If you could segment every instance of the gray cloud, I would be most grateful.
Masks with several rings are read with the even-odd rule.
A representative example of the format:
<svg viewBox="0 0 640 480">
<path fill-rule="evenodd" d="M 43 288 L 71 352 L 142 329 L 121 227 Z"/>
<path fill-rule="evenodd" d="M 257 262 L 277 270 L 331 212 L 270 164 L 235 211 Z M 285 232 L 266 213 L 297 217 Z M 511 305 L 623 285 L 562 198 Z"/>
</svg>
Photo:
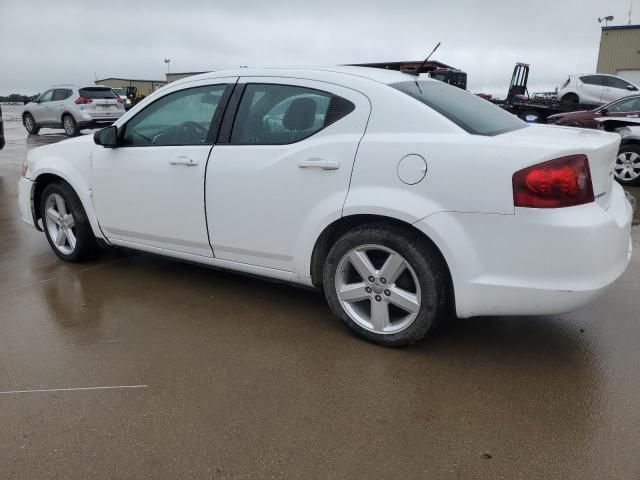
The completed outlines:
<svg viewBox="0 0 640 480">
<path fill-rule="evenodd" d="M 616 16 L 615 24 L 626 23 L 629 0 L 538 0 L 534 1 L 498 0 L 482 2 L 469 0 L 324 1 L 320 2 L 247 0 L 242 2 L 173 0 L 35 2 L 0 0 L 0 94 L 39 92 L 52 84 L 93 82 L 94 78 L 121 77 L 162 79 L 166 70 L 163 58 L 171 58 L 171 71 L 196 71 L 239 66 L 334 64 L 423 58 L 439 40 L 443 44 L 433 58 L 468 71 L 470 91 L 503 94 L 506 90 L 514 63 L 522 60 L 532 65 L 531 90 L 551 90 L 570 73 L 595 71 L 600 33 L 597 16 Z"/>
</svg>

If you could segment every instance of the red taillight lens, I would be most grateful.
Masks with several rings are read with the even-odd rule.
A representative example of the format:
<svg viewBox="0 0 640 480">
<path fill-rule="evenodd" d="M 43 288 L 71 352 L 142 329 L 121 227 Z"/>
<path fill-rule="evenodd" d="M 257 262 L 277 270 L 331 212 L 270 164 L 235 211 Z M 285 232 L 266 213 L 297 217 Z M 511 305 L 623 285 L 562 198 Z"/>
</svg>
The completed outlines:
<svg viewBox="0 0 640 480">
<path fill-rule="evenodd" d="M 514 197 L 514 206 L 519 207 L 542 208 L 556 208 L 574 206 L 589 203 L 595 201 L 588 161 L 586 155 L 573 155 L 559 158 L 526 168 L 515 173 L 512 180 Z"/>
<path fill-rule="evenodd" d="M 123 99 L 119 97 L 118 96 L 117 101 L 118 103 L 122 104 L 124 103 L 124 99 Z"/>
<path fill-rule="evenodd" d="M 93 100 L 90 98 L 84 97 L 80 97 L 74 101 L 77 104 L 88 104 L 92 102 Z"/>
</svg>

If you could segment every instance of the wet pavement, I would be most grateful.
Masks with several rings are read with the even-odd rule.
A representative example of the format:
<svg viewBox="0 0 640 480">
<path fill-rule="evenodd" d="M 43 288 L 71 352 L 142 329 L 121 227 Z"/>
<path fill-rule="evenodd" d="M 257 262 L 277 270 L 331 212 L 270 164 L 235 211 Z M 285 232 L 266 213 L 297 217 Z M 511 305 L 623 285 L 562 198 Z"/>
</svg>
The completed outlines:
<svg viewBox="0 0 640 480">
<path fill-rule="evenodd" d="M 26 149 L 65 138 L 51 130 L 27 139 L 14 111 L 4 108 L 9 145 L 0 154 L 0 479 L 131 479 L 154 478 L 233 479 L 397 478 L 402 479 L 640 479 L 640 262 L 636 253 L 626 274 L 594 304 L 573 314 L 541 317 L 489 317 L 450 321 L 419 346 L 401 350 L 382 349 L 355 338 L 332 316 L 320 293 L 140 254 L 111 251 L 92 264 L 63 264 L 50 250 L 43 235 L 23 225 L 17 215 L 16 186 Z M 640 252 L 640 227 L 633 227 L 634 248 Z M 24 390 L 70 390 L 17 393 Z M 80 390 L 87 387 L 132 387 Z"/>
</svg>

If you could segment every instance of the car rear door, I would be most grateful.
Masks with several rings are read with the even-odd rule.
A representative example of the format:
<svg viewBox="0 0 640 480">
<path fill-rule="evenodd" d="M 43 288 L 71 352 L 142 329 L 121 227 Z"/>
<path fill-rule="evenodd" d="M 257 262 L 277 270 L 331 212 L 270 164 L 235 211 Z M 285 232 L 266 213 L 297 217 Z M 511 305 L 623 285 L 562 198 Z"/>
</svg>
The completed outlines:
<svg viewBox="0 0 640 480">
<path fill-rule="evenodd" d="M 70 97 L 73 93 L 71 89 L 63 88 L 54 89 L 51 102 L 49 104 L 51 121 L 62 123 L 62 115 L 65 109 L 65 105 L 64 101 Z"/>
<path fill-rule="evenodd" d="M 604 87 L 604 84 L 606 77 L 601 75 L 586 75 L 588 76 L 583 76 L 578 79 L 577 88 L 580 99 L 583 104 L 597 105 L 605 102 L 602 99 Z"/>
<path fill-rule="evenodd" d="M 318 226 L 327 224 L 340 217 L 347 193 L 357 147 L 365 131 L 371 108 L 368 99 L 359 92 L 333 84 L 310 80 L 275 77 L 240 79 L 221 129 L 221 133 L 208 164 L 205 191 L 209 233 L 216 258 L 307 275 L 304 263 L 305 250 L 319 235 Z"/>
<path fill-rule="evenodd" d="M 206 226 L 204 195 L 205 169 L 231 89 L 237 77 L 188 83 L 189 88 L 180 85 L 166 91 L 118 128 L 119 146 L 115 148 L 96 148 L 92 161 L 92 195 L 98 220 L 106 237 L 115 244 L 140 248 L 176 256 L 183 254 L 213 257 Z"/>
</svg>

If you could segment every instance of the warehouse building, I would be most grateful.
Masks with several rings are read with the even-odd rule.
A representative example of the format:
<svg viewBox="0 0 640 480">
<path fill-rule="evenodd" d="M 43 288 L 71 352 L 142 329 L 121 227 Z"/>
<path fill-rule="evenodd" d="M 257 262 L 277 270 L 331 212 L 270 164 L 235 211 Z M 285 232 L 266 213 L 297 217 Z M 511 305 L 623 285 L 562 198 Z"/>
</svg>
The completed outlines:
<svg viewBox="0 0 640 480">
<path fill-rule="evenodd" d="M 95 85 L 102 85 L 113 88 L 118 88 L 135 87 L 138 93 L 145 96 L 150 94 L 167 83 L 166 81 L 158 80 L 144 80 L 136 79 L 114 78 L 105 78 L 107 79 L 96 80 Z"/>
<path fill-rule="evenodd" d="M 208 71 L 201 71 L 199 72 L 185 72 L 167 73 L 166 75 L 166 79 L 167 83 L 170 83 L 177 80 L 191 76 L 197 75 L 205 73 L 208 73 Z"/>
<path fill-rule="evenodd" d="M 597 73 L 601 73 L 618 75 L 623 78 L 640 86 L 640 25 L 624 25 L 622 26 L 611 26 L 602 28 L 600 47 L 598 59 Z"/>
</svg>

